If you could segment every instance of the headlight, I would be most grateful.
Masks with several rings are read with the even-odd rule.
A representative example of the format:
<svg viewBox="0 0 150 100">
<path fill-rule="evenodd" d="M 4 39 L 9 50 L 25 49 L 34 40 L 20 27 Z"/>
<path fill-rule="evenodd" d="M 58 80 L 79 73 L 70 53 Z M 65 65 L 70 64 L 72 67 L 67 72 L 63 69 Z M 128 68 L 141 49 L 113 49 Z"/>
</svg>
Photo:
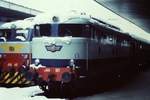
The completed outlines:
<svg viewBox="0 0 150 100">
<path fill-rule="evenodd" d="M 73 66 L 74 68 L 75 64 L 74 59 L 70 59 L 70 66 Z"/>
<path fill-rule="evenodd" d="M 12 63 L 8 63 L 7 66 L 11 67 L 12 65 Z"/>
<path fill-rule="evenodd" d="M 34 63 L 37 67 L 40 63 L 40 60 L 39 59 L 35 59 Z"/>
<path fill-rule="evenodd" d="M 14 67 L 18 67 L 18 63 L 16 63 L 15 62 Z"/>
</svg>

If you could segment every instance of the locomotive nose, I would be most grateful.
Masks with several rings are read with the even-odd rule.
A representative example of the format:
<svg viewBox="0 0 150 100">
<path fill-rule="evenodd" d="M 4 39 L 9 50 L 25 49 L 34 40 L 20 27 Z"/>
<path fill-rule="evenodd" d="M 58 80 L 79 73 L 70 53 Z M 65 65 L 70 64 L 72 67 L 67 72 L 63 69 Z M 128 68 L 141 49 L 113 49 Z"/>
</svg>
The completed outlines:
<svg viewBox="0 0 150 100">
<path fill-rule="evenodd" d="M 23 56 L 20 54 L 9 54 L 5 55 L 5 56 L 6 57 L 2 58 L 6 60 L 4 61 L 3 62 L 4 69 L 8 70 L 6 69 L 9 68 L 11 66 L 15 68 L 17 70 L 19 70 L 21 66 L 25 63 L 27 58 L 25 60 L 24 56 Z M 26 55 L 27 57 L 29 56 L 27 55 Z"/>
</svg>

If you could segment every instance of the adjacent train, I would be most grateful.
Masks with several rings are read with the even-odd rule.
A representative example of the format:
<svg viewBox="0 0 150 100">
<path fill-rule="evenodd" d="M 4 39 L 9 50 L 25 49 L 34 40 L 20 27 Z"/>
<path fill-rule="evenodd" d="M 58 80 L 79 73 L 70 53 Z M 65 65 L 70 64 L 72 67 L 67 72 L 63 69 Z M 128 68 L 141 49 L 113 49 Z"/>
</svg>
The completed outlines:
<svg viewBox="0 0 150 100">
<path fill-rule="evenodd" d="M 69 84 L 69 85 L 79 80 L 88 79 L 94 80 L 96 79 L 100 79 L 100 77 L 108 76 L 112 76 L 116 77 L 122 73 L 128 73 L 129 71 L 133 71 L 143 67 L 144 66 L 148 66 L 150 61 L 150 42 L 147 38 L 139 39 L 139 37 L 135 35 L 130 35 L 130 33 L 127 33 L 117 27 L 102 21 L 96 18 L 89 16 L 84 13 L 80 13 L 70 14 L 69 13 L 65 15 L 51 15 L 46 17 L 40 18 L 42 20 L 34 20 L 37 22 L 34 27 L 34 36 L 32 40 L 32 59 L 35 63 L 33 66 L 37 69 L 36 71 L 39 78 L 38 83 L 44 91 L 53 91 L 57 89 L 61 90 L 62 89 Z M 149 37 L 149 34 L 142 34 Z"/>
<path fill-rule="evenodd" d="M 27 74 L 27 70 L 24 69 L 29 69 L 29 68 L 31 61 L 31 48 L 30 44 L 31 38 L 32 28 L 31 30 L 32 23 L 31 21 L 26 19 L 27 20 L 20 20 L 6 23 L 0 26 L 0 85 L 11 86 L 28 85 L 30 85 L 32 82 L 25 77 Z"/>
</svg>

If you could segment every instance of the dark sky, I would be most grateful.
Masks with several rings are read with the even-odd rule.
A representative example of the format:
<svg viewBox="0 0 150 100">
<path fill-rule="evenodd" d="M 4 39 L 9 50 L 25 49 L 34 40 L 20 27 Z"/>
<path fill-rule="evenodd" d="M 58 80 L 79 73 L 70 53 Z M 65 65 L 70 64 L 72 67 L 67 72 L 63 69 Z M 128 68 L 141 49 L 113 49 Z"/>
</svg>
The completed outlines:
<svg viewBox="0 0 150 100">
<path fill-rule="evenodd" d="M 123 17 L 131 21 L 142 28 L 143 29 L 150 33 L 150 6 L 148 1 L 150 0 L 96 0 L 96 1 L 110 9 L 118 14 Z"/>
</svg>

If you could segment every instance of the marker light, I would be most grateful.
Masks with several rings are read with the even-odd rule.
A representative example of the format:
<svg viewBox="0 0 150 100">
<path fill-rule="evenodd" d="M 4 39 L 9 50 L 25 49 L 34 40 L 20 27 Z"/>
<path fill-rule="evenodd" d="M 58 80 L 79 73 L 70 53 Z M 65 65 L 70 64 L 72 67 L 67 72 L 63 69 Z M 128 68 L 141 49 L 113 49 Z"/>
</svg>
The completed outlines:
<svg viewBox="0 0 150 100">
<path fill-rule="evenodd" d="M 15 62 L 14 67 L 17 67 L 18 65 L 18 63 L 16 63 Z"/>
<path fill-rule="evenodd" d="M 12 66 L 12 63 L 8 63 L 7 66 Z"/>
</svg>

